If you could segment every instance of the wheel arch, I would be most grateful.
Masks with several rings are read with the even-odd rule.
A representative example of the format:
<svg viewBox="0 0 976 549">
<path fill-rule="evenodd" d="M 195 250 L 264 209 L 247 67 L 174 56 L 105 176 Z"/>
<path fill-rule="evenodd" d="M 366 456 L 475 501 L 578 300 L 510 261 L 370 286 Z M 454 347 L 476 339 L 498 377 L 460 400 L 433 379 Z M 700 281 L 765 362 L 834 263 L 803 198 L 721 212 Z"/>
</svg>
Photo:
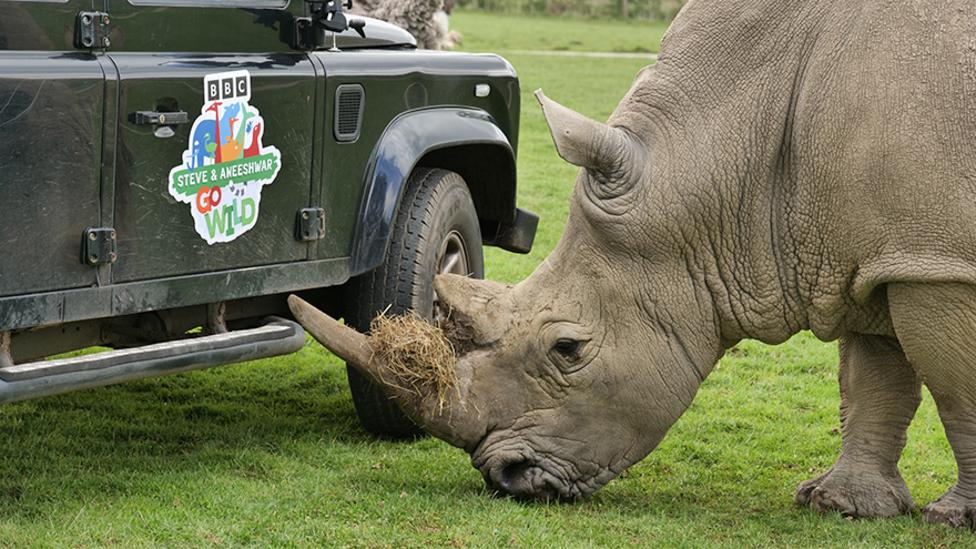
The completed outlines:
<svg viewBox="0 0 976 549">
<path fill-rule="evenodd" d="M 516 175 L 515 152 L 506 135 L 486 111 L 465 107 L 440 107 L 403 113 L 390 123 L 374 149 L 367 168 L 365 186 L 359 210 L 359 220 L 350 252 L 350 275 L 354 276 L 370 270 L 382 263 L 392 232 L 392 227 L 411 173 L 418 167 L 445 169 L 458 173 L 467 184 L 481 223 L 488 228 L 511 222 L 516 214 Z"/>
</svg>

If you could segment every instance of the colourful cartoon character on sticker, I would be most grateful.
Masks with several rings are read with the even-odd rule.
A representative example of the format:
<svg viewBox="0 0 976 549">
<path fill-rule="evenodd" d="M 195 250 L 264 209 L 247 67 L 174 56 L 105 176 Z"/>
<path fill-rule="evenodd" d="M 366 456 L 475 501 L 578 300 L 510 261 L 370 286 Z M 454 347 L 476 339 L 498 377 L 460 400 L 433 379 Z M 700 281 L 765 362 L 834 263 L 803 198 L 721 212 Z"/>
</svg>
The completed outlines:
<svg viewBox="0 0 976 549">
<path fill-rule="evenodd" d="M 281 168 L 281 155 L 277 148 L 263 145 L 265 122 L 257 109 L 249 104 L 251 97 L 250 73 L 245 70 L 209 75 L 204 80 L 204 104 L 191 129 L 188 149 L 184 152 L 181 164 L 170 171 L 168 191 L 177 201 L 189 204 L 196 232 L 209 244 L 230 242 L 254 227 L 258 219 L 262 187 L 274 182 Z"/>
</svg>

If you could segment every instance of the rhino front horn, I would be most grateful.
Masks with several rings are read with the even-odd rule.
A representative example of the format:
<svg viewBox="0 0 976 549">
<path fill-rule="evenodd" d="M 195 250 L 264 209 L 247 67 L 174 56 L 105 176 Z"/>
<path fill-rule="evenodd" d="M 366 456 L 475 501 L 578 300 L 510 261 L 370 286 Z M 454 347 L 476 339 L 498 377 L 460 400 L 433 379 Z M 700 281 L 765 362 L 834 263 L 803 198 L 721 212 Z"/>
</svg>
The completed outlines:
<svg viewBox="0 0 976 549">
<path fill-rule="evenodd" d="M 376 381 L 380 380 L 371 359 L 373 353 L 367 337 L 353 329 L 342 324 L 295 295 L 291 295 L 288 299 L 288 304 L 295 318 L 314 338 L 331 351 Z"/>
<path fill-rule="evenodd" d="M 587 169 L 597 180 L 600 188 L 596 194 L 603 198 L 610 198 L 621 195 L 630 188 L 636 179 L 631 168 L 635 166 L 640 149 L 635 139 L 625 130 L 592 120 L 548 98 L 541 89 L 536 91 L 535 95 L 541 106 L 559 155 L 569 163 Z"/>
</svg>

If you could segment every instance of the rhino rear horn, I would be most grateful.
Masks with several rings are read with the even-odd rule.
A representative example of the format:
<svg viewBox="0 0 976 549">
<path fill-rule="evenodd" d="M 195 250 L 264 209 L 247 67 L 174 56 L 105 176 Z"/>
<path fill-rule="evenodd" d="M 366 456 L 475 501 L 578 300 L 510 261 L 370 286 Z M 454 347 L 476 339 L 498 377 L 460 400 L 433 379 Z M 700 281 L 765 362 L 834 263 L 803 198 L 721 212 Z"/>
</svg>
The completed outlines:
<svg viewBox="0 0 976 549">
<path fill-rule="evenodd" d="M 636 141 L 625 130 L 595 121 L 548 98 L 541 90 L 536 90 L 535 95 L 541 106 L 558 153 L 563 159 L 572 164 L 587 169 L 602 184 L 606 184 L 617 189 L 629 187 L 624 180 L 629 179 L 628 163 L 633 162 L 637 151 Z"/>
<path fill-rule="evenodd" d="M 435 275 L 434 287 L 438 302 L 437 306 L 445 322 L 461 325 L 454 335 L 464 334 L 470 336 L 470 342 L 476 346 L 487 345 L 500 339 L 511 323 L 512 304 L 510 300 L 510 287 L 493 281 L 475 279 L 451 274 Z"/>
</svg>

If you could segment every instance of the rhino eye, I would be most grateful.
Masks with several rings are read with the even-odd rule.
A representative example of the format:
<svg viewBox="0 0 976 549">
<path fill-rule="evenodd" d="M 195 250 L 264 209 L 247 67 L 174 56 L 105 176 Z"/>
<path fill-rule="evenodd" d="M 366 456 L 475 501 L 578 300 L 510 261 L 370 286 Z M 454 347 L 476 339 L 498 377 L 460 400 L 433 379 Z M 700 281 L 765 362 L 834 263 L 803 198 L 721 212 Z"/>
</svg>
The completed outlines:
<svg viewBox="0 0 976 549">
<path fill-rule="evenodd" d="M 585 326 L 567 321 L 555 321 L 543 327 L 539 350 L 551 365 L 555 367 L 564 374 L 571 374 L 580 370 L 585 367 L 597 356 L 600 345 L 593 345 L 591 339 L 592 332 Z"/>
<path fill-rule="evenodd" d="M 582 341 L 565 338 L 560 338 L 552 347 L 553 352 L 566 359 L 576 361 L 579 357 L 579 352 L 583 343 Z"/>
<path fill-rule="evenodd" d="M 552 346 L 549 353 L 550 359 L 564 374 L 570 374 L 579 371 L 589 363 L 594 357 L 595 353 L 591 351 L 591 347 L 587 345 L 590 340 L 580 340 L 569 338 L 559 338 Z"/>
</svg>

